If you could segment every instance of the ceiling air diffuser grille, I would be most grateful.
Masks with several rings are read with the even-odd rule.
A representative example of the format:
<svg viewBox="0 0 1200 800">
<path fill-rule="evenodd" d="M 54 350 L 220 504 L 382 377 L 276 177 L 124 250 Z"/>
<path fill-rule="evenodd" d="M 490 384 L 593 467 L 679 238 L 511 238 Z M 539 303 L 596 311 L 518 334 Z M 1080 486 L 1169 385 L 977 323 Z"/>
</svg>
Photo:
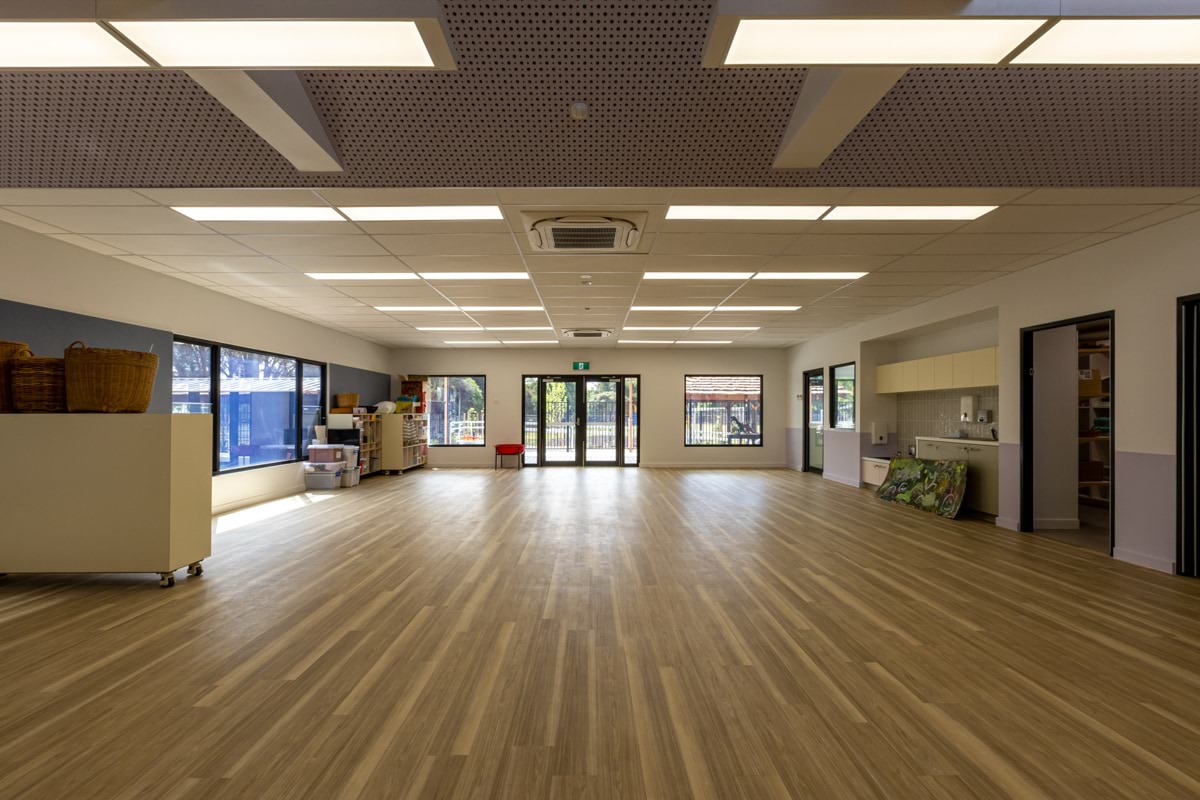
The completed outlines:
<svg viewBox="0 0 1200 800">
<path fill-rule="evenodd" d="M 581 216 L 537 220 L 532 226 L 529 233 L 531 243 L 536 249 L 547 251 L 598 252 L 619 252 L 629 250 L 636 246 L 639 238 L 639 230 L 636 225 L 628 220 L 603 217 L 585 217 Z"/>
<path fill-rule="evenodd" d="M 611 249 L 615 246 L 616 236 L 618 231 L 617 227 L 576 227 L 556 226 L 551 228 L 554 249 Z"/>
</svg>

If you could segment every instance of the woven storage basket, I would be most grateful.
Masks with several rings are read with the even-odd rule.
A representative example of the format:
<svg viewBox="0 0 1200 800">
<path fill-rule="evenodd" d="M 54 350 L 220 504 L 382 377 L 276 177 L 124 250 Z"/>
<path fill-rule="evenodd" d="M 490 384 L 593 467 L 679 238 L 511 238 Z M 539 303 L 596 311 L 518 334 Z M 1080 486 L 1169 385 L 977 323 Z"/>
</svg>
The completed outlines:
<svg viewBox="0 0 1200 800">
<path fill-rule="evenodd" d="M 31 356 L 32 352 L 26 343 L 9 341 L 0 341 L 0 413 L 10 413 L 14 411 L 12 403 L 10 363 L 15 357 Z"/>
<path fill-rule="evenodd" d="M 339 393 L 335 395 L 337 407 L 353 408 L 359 406 L 359 394 L 355 393 Z"/>
<path fill-rule="evenodd" d="M 15 411 L 23 413 L 58 413 L 67 411 L 65 381 L 65 364 L 63 358 L 39 357 L 24 357 L 11 360 L 12 397 Z"/>
<path fill-rule="evenodd" d="M 77 340 L 65 352 L 66 397 L 68 410 L 72 412 L 143 413 L 149 408 L 159 358 L 157 354 L 124 350 L 89 348 Z"/>
</svg>

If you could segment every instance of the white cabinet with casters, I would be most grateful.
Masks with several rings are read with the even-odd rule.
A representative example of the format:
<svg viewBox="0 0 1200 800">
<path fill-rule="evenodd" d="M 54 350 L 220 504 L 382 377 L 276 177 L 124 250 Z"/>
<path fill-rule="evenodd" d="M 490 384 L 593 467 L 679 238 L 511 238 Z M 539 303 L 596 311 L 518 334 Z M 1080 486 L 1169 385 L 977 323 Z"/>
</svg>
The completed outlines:
<svg viewBox="0 0 1200 800">
<path fill-rule="evenodd" d="M 917 437 L 917 457 L 930 460 L 963 461 L 968 462 L 968 476 L 964 507 L 995 516 L 999 514 L 999 443 L 982 440 L 923 437 Z"/>
</svg>

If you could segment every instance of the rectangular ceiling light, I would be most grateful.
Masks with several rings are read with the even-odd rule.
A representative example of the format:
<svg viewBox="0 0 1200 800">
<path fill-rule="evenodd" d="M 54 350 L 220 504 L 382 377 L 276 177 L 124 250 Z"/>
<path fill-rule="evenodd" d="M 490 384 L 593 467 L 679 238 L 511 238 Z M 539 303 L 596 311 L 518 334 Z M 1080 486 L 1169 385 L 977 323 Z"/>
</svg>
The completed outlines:
<svg viewBox="0 0 1200 800">
<path fill-rule="evenodd" d="M 719 312 L 789 312 L 799 310 L 802 306 L 719 306 L 715 310 Z"/>
<path fill-rule="evenodd" d="M 461 306 L 462 311 L 475 312 L 497 312 L 512 311 L 535 312 L 541 312 L 545 310 L 542 306 Z"/>
<path fill-rule="evenodd" d="M 732 344 L 731 340 L 714 340 L 708 341 L 688 340 L 686 341 L 678 341 L 674 344 L 681 345 L 721 345 Z"/>
<path fill-rule="evenodd" d="M 450 341 L 448 340 L 443 343 L 451 345 L 497 345 L 501 343 L 496 340 L 478 340 L 456 341 Z"/>
<path fill-rule="evenodd" d="M 692 329 L 688 326 L 623 326 L 623 330 L 630 331 L 687 331 Z"/>
<path fill-rule="evenodd" d="M 1041 26 L 1045 19 L 972 18 L 968 19 L 740 19 L 724 61 L 725 65 L 856 65 L 879 64 L 912 65 L 943 64 L 998 64 Z"/>
<path fill-rule="evenodd" d="M 829 210 L 829 206 L 774 206 L 752 205 L 674 205 L 669 207 L 666 216 L 666 220 L 748 220 L 771 221 L 807 221 L 819 219 L 825 212 Z"/>
<path fill-rule="evenodd" d="M 420 277 L 426 280 L 433 281 L 474 280 L 484 281 L 489 280 L 529 280 L 529 275 L 524 272 L 421 272 Z"/>
<path fill-rule="evenodd" d="M 382 272 L 375 273 L 347 272 L 341 273 L 336 272 L 332 273 L 305 273 L 308 277 L 322 281 L 366 281 L 370 280 L 379 281 L 404 280 L 412 280 L 417 278 L 416 273 L 404 273 Z"/>
<path fill-rule="evenodd" d="M 285 222 L 299 222 L 328 221 L 345 222 L 345 220 L 334 208 L 322 206 L 274 207 L 264 206 L 262 207 L 172 207 L 173 210 L 197 221 L 210 221 Z"/>
<path fill-rule="evenodd" d="M 443 327 L 417 327 L 416 330 L 423 332 L 461 332 L 482 331 L 482 327 L 462 326 L 447 326 Z"/>
<path fill-rule="evenodd" d="M 646 272 L 643 276 L 645 280 L 680 280 L 701 281 L 705 280 L 718 281 L 733 281 L 750 279 L 753 273 L 749 272 Z"/>
<path fill-rule="evenodd" d="M 505 331 L 509 332 L 522 331 L 550 331 L 555 330 L 551 327 L 547 326 L 526 326 L 504 327 L 493 327 L 489 326 L 485 330 L 500 332 Z"/>
<path fill-rule="evenodd" d="M 1078 19 L 1060 20 L 1052 27 L 1012 60 L 1013 64 L 1090 64 L 1101 65 L 1200 64 L 1200 19 Z"/>
<path fill-rule="evenodd" d="M 114 21 L 110 24 L 162 66 L 172 68 L 432 68 L 434 63 L 415 22 L 403 20 L 162 20 L 158 21 Z"/>
<path fill-rule="evenodd" d="M 460 206 L 380 206 L 340 207 L 341 211 L 352 220 L 360 222 L 391 221 L 452 221 L 475 220 L 502 220 L 503 216 L 499 207 L 491 205 L 462 205 Z"/>
<path fill-rule="evenodd" d="M 822 219 L 826 221 L 964 221 L 974 220 L 996 209 L 995 205 L 987 206 L 836 206 Z"/>
<path fill-rule="evenodd" d="M 0 67 L 22 69 L 61 68 L 145 68 L 150 65 L 95 22 L 0 22 Z"/>
<path fill-rule="evenodd" d="M 709 312 L 713 310 L 713 306 L 632 306 L 630 311 L 637 312 L 675 311 L 698 312 Z"/>
<path fill-rule="evenodd" d="M 698 326 L 692 329 L 697 332 L 708 331 L 756 331 L 760 329 L 760 326 Z"/>
<path fill-rule="evenodd" d="M 619 340 L 618 344 L 654 345 L 667 345 L 674 344 L 674 341 L 668 340 Z"/>
<path fill-rule="evenodd" d="M 384 306 L 382 307 L 375 307 L 377 310 L 387 312 L 458 312 L 462 310 L 453 306 Z"/>
<path fill-rule="evenodd" d="M 840 280 L 851 281 L 860 279 L 869 273 L 863 272 L 763 272 L 755 275 L 754 280 L 809 280 L 836 281 Z"/>
<path fill-rule="evenodd" d="M 502 340 L 502 343 L 508 345 L 544 345 L 557 344 L 560 342 L 556 339 L 554 340 Z"/>
</svg>

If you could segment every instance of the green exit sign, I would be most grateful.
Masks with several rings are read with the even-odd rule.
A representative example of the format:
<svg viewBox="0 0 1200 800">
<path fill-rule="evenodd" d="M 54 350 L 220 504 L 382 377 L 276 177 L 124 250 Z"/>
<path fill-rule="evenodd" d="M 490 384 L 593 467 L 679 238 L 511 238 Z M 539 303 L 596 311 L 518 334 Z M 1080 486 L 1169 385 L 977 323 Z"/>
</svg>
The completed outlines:
<svg viewBox="0 0 1200 800">
<path fill-rule="evenodd" d="M 578 371 L 584 371 L 590 369 L 590 362 L 580 361 L 574 361 L 573 364 L 573 370 Z"/>
</svg>

